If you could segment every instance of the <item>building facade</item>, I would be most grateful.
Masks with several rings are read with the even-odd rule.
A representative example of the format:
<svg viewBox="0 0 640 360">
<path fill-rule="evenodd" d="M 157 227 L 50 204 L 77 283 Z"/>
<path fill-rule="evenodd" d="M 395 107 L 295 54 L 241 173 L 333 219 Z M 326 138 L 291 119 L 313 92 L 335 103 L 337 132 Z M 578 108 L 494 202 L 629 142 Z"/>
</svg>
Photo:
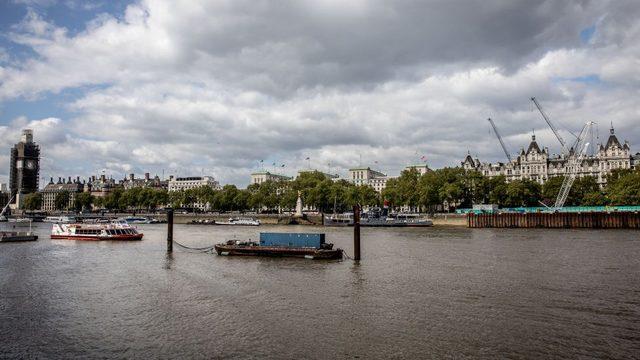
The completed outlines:
<svg viewBox="0 0 640 360">
<path fill-rule="evenodd" d="M 552 177 L 564 175 L 569 156 L 565 155 L 550 156 L 548 148 L 540 148 L 533 135 L 527 150 L 522 149 L 516 158 L 508 163 L 481 163 L 477 158 L 473 159 L 469 153 L 462 163 L 462 167 L 467 170 L 476 170 L 489 177 L 493 177 L 503 175 L 507 182 L 526 179 L 535 181 L 542 184 Z M 593 176 L 601 187 L 606 185 L 607 177 L 613 169 L 631 169 L 639 165 L 635 163 L 640 156 L 632 156 L 628 142 L 621 144 L 616 135 L 612 127 L 606 145 L 599 144 L 596 152 L 592 155 L 585 156 L 578 171 L 577 177 Z"/>
<path fill-rule="evenodd" d="M 53 178 L 51 178 L 49 183 L 44 188 L 41 192 L 42 194 L 42 204 L 41 209 L 45 211 L 56 211 L 55 202 L 57 196 L 65 191 L 69 193 L 69 200 L 66 208 L 73 208 L 75 204 L 76 195 L 84 191 L 85 184 L 81 183 L 79 179 L 72 181 L 70 177 L 67 182 L 61 178 L 58 178 L 57 184 L 53 182 Z"/>
<path fill-rule="evenodd" d="M 410 165 L 406 166 L 404 170 L 406 171 L 415 170 L 417 171 L 419 175 L 423 175 L 427 173 L 433 171 L 425 164 L 418 164 L 414 165 Z"/>
<path fill-rule="evenodd" d="M 170 176 L 168 184 L 168 190 L 169 192 L 193 189 L 201 187 L 206 186 L 210 187 L 215 190 L 220 190 L 221 188 L 218 182 L 211 176 L 187 177 L 176 177 Z M 206 211 L 209 207 L 209 203 L 194 203 L 193 206 L 198 209 L 202 211 Z"/>
<path fill-rule="evenodd" d="M 136 188 L 149 188 L 164 189 L 168 189 L 169 180 L 161 180 L 159 176 L 156 175 L 154 178 L 151 178 L 149 173 L 145 173 L 143 178 L 135 178 L 134 174 L 129 174 L 129 176 L 122 181 L 122 185 L 125 190 Z"/>
<path fill-rule="evenodd" d="M 267 181 L 289 181 L 293 179 L 290 177 L 285 175 L 272 173 L 267 171 L 256 172 L 251 174 L 251 184 L 261 184 Z"/>
<path fill-rule="evenodd" d="M 24 129 L 19 143 L 15 144 L 11 150 L 10 169 L 10 198 L 14 197 L 13 203 L 17 204 L 18 208 L 20 205 L 20 198 L 25 194 L 36 192 L 39 190 L 40 150 L 39 146 L 33 141 L 33 131 L 30 129 Z"/>
<path fill-rule="evenodd" d="M 168 183 L 168 191 L 174 191 L 187 190 L 205 186 L 211 187 L 215 190 L 220 190 L 221 188 L 218 182 L 211 176 L 185 177 L 175 177 L 171 176 Z"/>
<path fill-rule="evenodd" d="M 374 188 L 377 192 L 381 192 L 386 186 L 386 184 L 389 178 L 387 175 L 379 171 L 371 169 L 369 166 L 365 168 L 355 168 L 349 169 L 348 181 L 349 181 L 357 186 L 370 186 Z"/>
</svg>

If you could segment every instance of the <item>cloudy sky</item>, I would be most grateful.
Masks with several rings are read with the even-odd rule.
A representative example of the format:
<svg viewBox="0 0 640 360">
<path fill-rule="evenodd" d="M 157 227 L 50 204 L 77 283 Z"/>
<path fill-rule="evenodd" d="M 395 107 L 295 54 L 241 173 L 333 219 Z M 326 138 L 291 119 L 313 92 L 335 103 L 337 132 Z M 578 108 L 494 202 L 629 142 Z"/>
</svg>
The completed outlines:
<svg viewBox="0 0 640 360">
<path fill-rule="evenodd" d="M 485 118 L 493 117 L 512 153 L 527 145 L 534 129 L 540 144 L 558 153 L 559 146 L 539 114 L 533 110 L 529 98 L 535 95 L 563 131 L 577 131 L 585 121 L 596 120 L 600 137 L 604 139 L 612 122 L 621 140 L 629 140 L 633 153 L 640 151 L 640 2 L 634 1 L 501 1 L 391 1 L 143 0 L 139 1 L 1 0 L 0 5 L 0 150 L 0 182 L 8 177 L 9 150 L 23 127 L 33 128 L 42 150 L 42 177 L 84 176 L 105 172 L 119 178 L 128 173 L 193 175 L 212 174 L 222 182 L 246 186 L 250 173 L 261 165 L 270 170 L 273 164 L 292 176 L 298 168 L 311 167 L 346 175 L 347 168 L 367 164 L 395 176 L 406 164 L 419 163 L 424 156 L 431 167 L 455 166 L 469 151 L 484 161 L 503 161 L 505 157 Z"/>
</svg>

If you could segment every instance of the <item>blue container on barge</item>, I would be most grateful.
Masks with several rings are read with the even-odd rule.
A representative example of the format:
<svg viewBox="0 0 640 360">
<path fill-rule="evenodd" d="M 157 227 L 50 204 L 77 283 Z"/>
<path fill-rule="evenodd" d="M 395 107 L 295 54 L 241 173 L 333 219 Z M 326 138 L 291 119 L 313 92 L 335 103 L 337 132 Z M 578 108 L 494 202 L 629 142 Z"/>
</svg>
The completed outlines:
<svg viewBox="0 0 640 360">
<path fill-rule="evenodd" d="M 320 249 L 325 242 L 325 234 L 321 233 L 260 233 L 260 246 L 289 247 L 312 248 Z"/>
</svg>

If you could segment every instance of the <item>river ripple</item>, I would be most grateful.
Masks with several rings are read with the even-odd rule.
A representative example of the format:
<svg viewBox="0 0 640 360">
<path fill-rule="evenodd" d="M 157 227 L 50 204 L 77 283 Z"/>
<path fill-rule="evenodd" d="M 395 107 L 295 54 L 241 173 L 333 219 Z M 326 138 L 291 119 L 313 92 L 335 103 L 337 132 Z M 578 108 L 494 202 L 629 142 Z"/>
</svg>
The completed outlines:
<svg viewBox="0 0 640 360">
<path fill-rule="evenodd" d="M 176 247 L 172 257 L 165 256 L 166 225 L 140 225 L 145 236 L 142 242 L 75 242 L 49 239 L 49 224 L 38 224 L 39 242 L 30 243 L 0 244 L 0 358 L 275 358 L 401 358 L 484 357 L 535 358 L 562 357 L 631 358 L 640 355 L 640 233 L 636 231 L 473 229 L 451 227 L 422 229 L 363 229 L 363 260 L 359 265 L 349 260 L 328 262 L 299 259 L 237 258 L 190 252 Z M 352 254 L 351 229 L 265 226 L 253 228 L 176 225 L 175 240 L 190 246 L 204 246 L 232 238 L 257 238 L 259 231 L 327 232 L 327 239 Z"/>
</svg>

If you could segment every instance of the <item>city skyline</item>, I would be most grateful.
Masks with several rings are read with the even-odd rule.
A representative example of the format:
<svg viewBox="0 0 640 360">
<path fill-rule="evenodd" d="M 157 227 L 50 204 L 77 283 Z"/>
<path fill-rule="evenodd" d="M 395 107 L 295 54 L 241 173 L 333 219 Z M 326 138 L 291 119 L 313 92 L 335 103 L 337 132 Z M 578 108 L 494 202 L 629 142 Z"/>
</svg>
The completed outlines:
<svg viewBox="0 0 640 360">
<path fill-rule="evenodd" d="M 640 146 L 639 105 L 633 100 L 639 88 L 636 61 L 640 54 L 638 18 L 640 7 L 631 1 L 586 3 L 565 2 L 536 4 L 529 2 L 487 3 L 477 9 L 461 3 L 439 1 L 393 4 L 365 1 L 346 4 L 338 2 L 276 3 L 266 6 L 244 3 L 203 2 L 199 8 L 167 1 L 103 2 L 16 0 L 0 4 L 0 118 L 0 182 L 9 182 L 9 150 L 24 128 L 31 128 L 41 149 L 41 178 L 108 174 L 118 179 L 130 174 L 214 175 L 219 182 L 246 186 L 258 162 L 284 164 L 290 173 L 310 167 L 346 176 L 349 167 L 370 166 L 392 175 L 425 157 L 431 168 L 458 165 L 468 151 L 486 162 L 504 161 L 502 151 L 485 118 L 492 117 L 513 152 L 528 144 L 532 131 L 552 153 L 560 153 L 558 143 L 528 99 L 535 95 L 566 135 L 588 120 L 598 121 L 601 138 L 606 136 L 611 121 L 621 141 L 628 140 L 634 154 Z"/>
</svg>

